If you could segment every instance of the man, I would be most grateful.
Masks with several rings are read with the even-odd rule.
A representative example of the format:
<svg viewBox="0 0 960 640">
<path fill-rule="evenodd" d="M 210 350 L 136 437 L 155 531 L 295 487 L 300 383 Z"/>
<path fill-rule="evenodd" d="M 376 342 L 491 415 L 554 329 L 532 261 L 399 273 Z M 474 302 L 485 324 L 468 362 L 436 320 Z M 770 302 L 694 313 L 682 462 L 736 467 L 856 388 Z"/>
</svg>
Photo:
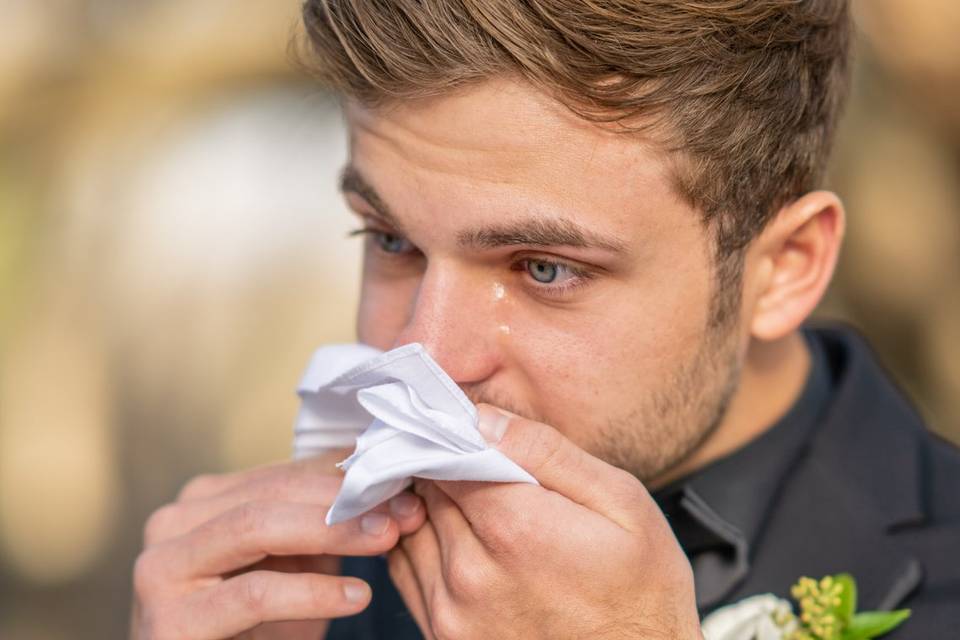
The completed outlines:
<svg viewBox="0 0 960 640">
<path fill-rule="evenodd" d="M 694 3 L 481 0 L 307 0 L 303 13 L 317 75 L 344 96 L 352 152 L 340 185 L 366 240 L 359 340 L 383 349 L 420 341 L 481 409 L 481 430 L 488 439 L 537 478 L 541 485 L 424 482 L 356 521 L 326 528 L 322 518 L 340 483 L 326 460 L 281 464 L 229 475 L 200 477 L 150 519 L 136 571 L 135 637 L 160 637 L 379 638 L 699 638 L 699 616 L 754 593 L 786 593 L 797 577 L 849 571 L 859 581 L 861 609 L 912 607 L 914 616 L 890 638 L 948 637 L 960 622 L 960 455 L 931 436 L 850 330 L 803 328 L 831 280 L 844 230 L 844 208 L 835 194 L 817 189 L 847 83 L 848 9 L 840 0 Z"/>
</svg>

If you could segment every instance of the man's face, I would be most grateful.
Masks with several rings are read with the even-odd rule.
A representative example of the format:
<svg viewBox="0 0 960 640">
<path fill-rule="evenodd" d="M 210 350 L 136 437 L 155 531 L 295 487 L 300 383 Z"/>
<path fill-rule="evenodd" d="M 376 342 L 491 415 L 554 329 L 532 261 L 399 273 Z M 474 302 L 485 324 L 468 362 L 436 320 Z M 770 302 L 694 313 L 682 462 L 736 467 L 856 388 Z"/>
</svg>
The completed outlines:
<svg viewBox="0 0 960 640">
<path fill-rule="evenodd" d="M 691 451 L 716 423 L 736 383 L 739 353 L 735 318 L 719 328 L 709 326 L 715 298 L 712 232 L 702 225 L 698 212 L 682 201 L 671 187 L 667 159 L 636 136 L 586 122 L 530 87 L 506 81 L 488 82 L 454 95 L 377 110 L 348 107 L 351 156 L 342 184 L 349 204 L 367 230 L 358 330 L 359 340 L 385 350 L 410 342 L 420 342 L 475 402 L 487 402 L 552 425 L 588 451 L 647 480 L 658 475 Z"/>
</svg>

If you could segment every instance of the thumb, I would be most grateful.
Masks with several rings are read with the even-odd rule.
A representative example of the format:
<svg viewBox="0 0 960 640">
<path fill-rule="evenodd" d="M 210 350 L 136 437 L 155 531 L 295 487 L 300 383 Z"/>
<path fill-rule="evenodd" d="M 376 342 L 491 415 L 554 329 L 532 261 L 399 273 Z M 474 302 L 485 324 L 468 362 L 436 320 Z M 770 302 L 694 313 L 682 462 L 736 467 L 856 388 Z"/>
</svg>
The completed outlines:
<svg viewBox="0 0 960 640">
<path fill-rule="evenodd" d="M 492 406 L 481 403 L 478 407 L 480 432 L 489 443 L 536 478 L 542 486 L 607 517 L 627 529 L 632 529 L 642 520 L 640 516 L 645 507 L 653 504 L 652 499 L 642 484 L 635 476 L 588 453 L 551 426 L 524 418 Z"/>
</svg>

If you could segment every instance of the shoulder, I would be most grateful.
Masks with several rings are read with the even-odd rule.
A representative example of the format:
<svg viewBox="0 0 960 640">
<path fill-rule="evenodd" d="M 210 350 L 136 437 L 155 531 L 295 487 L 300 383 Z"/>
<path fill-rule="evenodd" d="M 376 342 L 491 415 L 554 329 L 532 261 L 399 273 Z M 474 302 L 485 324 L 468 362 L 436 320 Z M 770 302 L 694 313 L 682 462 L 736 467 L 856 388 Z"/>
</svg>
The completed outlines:
<svg viewBox="0 0 960 640">
<path fill-rule="evenodd" d="M 815 332 L 828 351 L 836 385 L 835 405 L 828 416 L 824 438 L 845 471 L 853 475 L 862 474 L 863 488 L 884 488 L 888 493 L 908 490 L 916 495 L 927 522 L 960 521 L 960 448 L 931 430 L 909 397 L 896 383 L 870 345 L 852 329 L 835 327 Z"/>
<path fill-rule="evenodd" d="M 828 469 L 830 476 L 891 517 L 887 522 L 897 529 L 904 525 L 960 522 L 960 448 L 931 431 L 909 398 L 894 381 L 868 343 L 855 331 L 846 327 L 831 326 L 809 331 L 813 338 L 819 340 L 827 355 L 833 381 L 833 397 L 812 447 L 822 469 Z"/>
<path fill-rule="evenodd" d="M 902 604 L 916 608 L 919 620 L 908 625 L 916 630 L 929 623 L 940 632 L 960 626 L 960 607 L 955 606 L 960 592 L 960 563 L 947 560 L 960 557 L 960 449 L 930 430 L 905 393 L 894 382 L 865 340 L 849 329 L 831 328 L 814 332 L 827 352 L 834 384 L 832 398 L 809 449 L 799 490 L 788 493 L 791 501 L 809 506 L 812 500 L 829 512 L 838 536 L 836 562 L 856 569 L 855 575 L 879 573 L 887 566 L 900 577 L 887 576 L 876 596 L 876 604 L 892 601 L 887 596 L 899 594 Z M 900 564 L 906 569 L 894 571 Z"/>
</svg>

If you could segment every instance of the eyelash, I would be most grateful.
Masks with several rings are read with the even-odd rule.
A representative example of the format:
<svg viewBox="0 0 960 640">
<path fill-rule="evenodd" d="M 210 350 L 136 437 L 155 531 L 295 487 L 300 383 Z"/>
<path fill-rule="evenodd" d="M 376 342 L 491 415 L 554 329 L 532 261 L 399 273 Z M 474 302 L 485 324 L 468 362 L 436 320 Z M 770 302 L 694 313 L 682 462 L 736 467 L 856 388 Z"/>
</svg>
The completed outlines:
<svg viewBox="0 0 960 640">
<path fill-rule="evenodd" d="M 534 255 L 526 255 L 511 263 L 511 270 L 528 274 L 527 279 L 532 281 L 532 277 L 527 272 L 528 265 L 533 262 L 541 263 L 569 271 L 573 278 L 561 285 L 549 285 L 528 283 L 532 288 L 536 289 L 538 293 L 553 297 L 560 298 L 585 285 L 595 277 L 596 273 L 572 263 Z M 348 238 L 367 236 L 373 238 L 380 234 L 384 234 L 402 238 L 399 234 L 378 228 L 363 227 L 348 232 Z M 419 250 L 407 253 L 396 253 L 384 251 L 377 245 L 376 250 L 382 256 L 392 260 L 400 260 L 413 258 L 422 255 Z"/>
<path fill-rule="evenodd" d="M 388 235 L 406 240 L 402 235 L 387 230 L 376 228 L 365 227 L 350 231 L 347 235 L 348 239 L 361 236 L 366 236 L 375 240 L 377 236 L 384 235 Z M 411 257 L 410 254 L 388 252 L 380 250 L 381 253 L 392 259 Z M 419 249 L 414 252 L 420 254 Z"/>
</svg>

